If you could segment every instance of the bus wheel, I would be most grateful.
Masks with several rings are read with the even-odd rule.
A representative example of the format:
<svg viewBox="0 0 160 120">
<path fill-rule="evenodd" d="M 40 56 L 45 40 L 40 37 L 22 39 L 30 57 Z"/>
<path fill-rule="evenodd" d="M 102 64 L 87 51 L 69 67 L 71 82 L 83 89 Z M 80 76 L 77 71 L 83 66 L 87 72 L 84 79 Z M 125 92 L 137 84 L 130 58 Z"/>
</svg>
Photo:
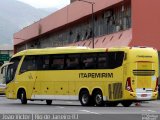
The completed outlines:
<svg viewBox="0 0 160 120">
<path fill-rule="evenodd" d="M 46 104 L 49 105 L 53 104 L 52 103 L 52 100 L 46 100 Z"/>
<path fill-rule="evenodd" d="M 94 103 L 95 101 L 96 106 L 103 106 L 104 104 L 102 92 L 98 90 L 98 92 L 97 90 L 94 94 L 93 92 L 94 99 Z"/>
<path fill-rule="evenodd" d="M 81 92 L 79 98 L 80 102 L 82 106 L 89 106 L 90 102 L 90 96 L 88 91 L 86 90 L 85 90 Z"/>
<path fill-rule="evenodd" d="M 27 104 L 26 93 L 23 89 L 20 93 L 20 99 L 22 104 Z"/>
<path fill-rule="evenodd" d="M 121 103 L 124 107 L 128 107 L 131 106 L 132 102 L 133 101 L 122 101 Z"/>
<path fill-rule="evenodd" d="M 120 103 L 118 102 L 108 102 L 107 101 L 106 106 L 111 107 L 115 107 Z"/>
</svg>

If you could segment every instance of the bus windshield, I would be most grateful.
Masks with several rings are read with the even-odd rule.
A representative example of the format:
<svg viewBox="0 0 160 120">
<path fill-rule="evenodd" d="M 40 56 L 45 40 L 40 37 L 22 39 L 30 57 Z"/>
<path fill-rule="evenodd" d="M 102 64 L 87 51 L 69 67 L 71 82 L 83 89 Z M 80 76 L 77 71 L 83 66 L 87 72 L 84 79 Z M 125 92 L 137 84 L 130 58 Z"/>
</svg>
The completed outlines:
<svg viewBox="0 0 160 120">
<path fill-rule="evenodd" d="M 15 76 L 16 72 L 19 62 L 21 59 L 21 57 L 16 57 L 14 58 L 13 58 L 9 61 L 13 64 L 8 65 L 7 73 L 5 78 L 6 84 L 7 84 L 13 80 Z"/>
</svg>

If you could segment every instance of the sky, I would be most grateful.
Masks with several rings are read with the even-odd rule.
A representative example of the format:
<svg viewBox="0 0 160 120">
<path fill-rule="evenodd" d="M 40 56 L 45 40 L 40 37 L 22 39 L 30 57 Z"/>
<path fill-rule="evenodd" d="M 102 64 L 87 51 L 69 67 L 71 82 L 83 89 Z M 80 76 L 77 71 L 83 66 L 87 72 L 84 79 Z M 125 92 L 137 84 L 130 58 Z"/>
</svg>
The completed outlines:
<svg viewBox="0 0 160 120">
<path fill-rule="evenodd" d="M 17 0 L 25 3 L 26 3 L 36 8 L 57 8 L 58 9 L 62 8 L 70 3 L 70 0 Z"/>
</svg>

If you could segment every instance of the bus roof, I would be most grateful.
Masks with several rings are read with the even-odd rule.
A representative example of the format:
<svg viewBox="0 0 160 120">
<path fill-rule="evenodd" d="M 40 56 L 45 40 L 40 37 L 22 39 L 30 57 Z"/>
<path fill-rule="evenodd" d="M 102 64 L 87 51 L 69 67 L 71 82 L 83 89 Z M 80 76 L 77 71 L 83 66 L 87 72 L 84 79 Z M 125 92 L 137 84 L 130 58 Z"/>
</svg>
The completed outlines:
<svg viewBox="0 0 160 120">
<path fill-rule="evenodd" d="M 59 47 L 51 48 L 35 49 L 30 49 L 24 50 L 14 55 L 13 56 L 13 57 L 27 55 L 38 55 L 43 54 L 41 55 L 46 54 L 58 54 L 73 53 L 80 53 L 95 52 L 100 52 L 115 51 L 127 51 L 132 48 L 137 48 L 137 47 L 121 47 L 107 48 L 109 49 L 105 48 L 94 48 L 94 49 L 86 47 L 75 46 L 72 46 L 68 47 Z M 147 49 L 151 49 L 149 48 L 147 47 Z M 138 47 L 138 49 L 139 48 L 141 47 Z"/>
</svg>

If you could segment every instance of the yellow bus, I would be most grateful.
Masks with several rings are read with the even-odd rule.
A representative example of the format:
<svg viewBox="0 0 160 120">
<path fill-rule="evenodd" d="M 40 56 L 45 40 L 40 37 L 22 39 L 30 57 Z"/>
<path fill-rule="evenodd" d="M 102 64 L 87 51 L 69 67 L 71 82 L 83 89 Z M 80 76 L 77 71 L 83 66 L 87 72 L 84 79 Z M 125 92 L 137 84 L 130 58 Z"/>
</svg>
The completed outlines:
<svg viewBox="0 0 160 120">
<path fill-rule="evenodd" d="M 146 47 L 133 47 L 111 48 L 108 49 L 104 48 L 98 48 L 92 49 L 84 47 L 59 47 L 57 48 L 36 49 L 26 50 L 18 53 L 13 56 L 10 61 L 11 63 L 8 67 L 6 78 L 6 97 L 10 99 L 20 99 L 22 104 L 27 104 L 27 100 L 45 100 L 48 105 L 52 104 L 52 100 L 79 100 L 82 106 L 92 106 L 90 105 L 102 106 L 106 104 L 109 106 L 117 106 L 120 102 L 123 106 L 128 107 L 134 102 L 141 101 L 156 100 L 158 93 L 157 88 L 158 90 L 158 55 L 156 50 L 152 48 Z"/>
<path fill-rule="evenodd" d="M 0 94 L 5 94 L 6 85 L 5 80 L 5 76 L 7 72 L 7 68 L 9 64 L 10 66 L 10 63 L 7 63 L 3 64 L 0 68 Z"/>
</svg>

